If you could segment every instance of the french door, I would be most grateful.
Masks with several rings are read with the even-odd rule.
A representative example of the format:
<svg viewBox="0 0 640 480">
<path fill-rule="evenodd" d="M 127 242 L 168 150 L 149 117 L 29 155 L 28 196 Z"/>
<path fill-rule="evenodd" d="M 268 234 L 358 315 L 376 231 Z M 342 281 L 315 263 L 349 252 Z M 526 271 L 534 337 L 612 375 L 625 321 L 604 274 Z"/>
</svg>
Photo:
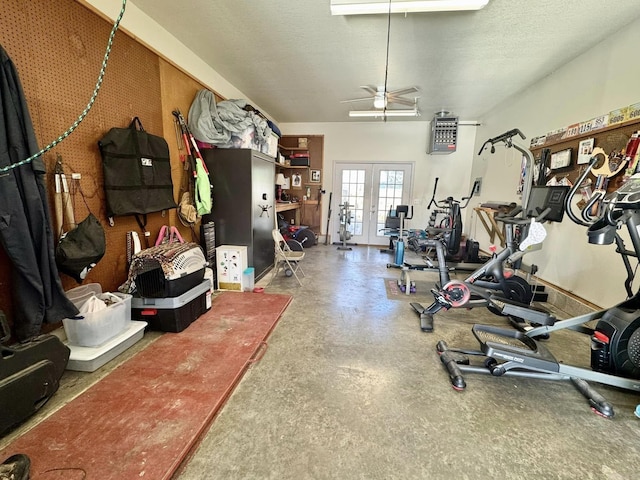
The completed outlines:
<svg viewBox="0 0 640 480">
<path fill-rule="evenodd" d="M 395 163 L 389 164 L 367 163 L 336 163 L 333 188 L 334 196 L 332 209 L 334 213 L 332 221 L 333 230 L 332 237 L 340 242 L 338 232 L 340 228 L 340 205 L 349 204 L 350 217 L 347 227 L 351 235 L 349 242 L 368 245 L 388 245 L 389 239 L 384 233 L 385 221 L 389 211 L 399 205 L 410 205 L 413 165 L 409 163 Z"/>
</svg>

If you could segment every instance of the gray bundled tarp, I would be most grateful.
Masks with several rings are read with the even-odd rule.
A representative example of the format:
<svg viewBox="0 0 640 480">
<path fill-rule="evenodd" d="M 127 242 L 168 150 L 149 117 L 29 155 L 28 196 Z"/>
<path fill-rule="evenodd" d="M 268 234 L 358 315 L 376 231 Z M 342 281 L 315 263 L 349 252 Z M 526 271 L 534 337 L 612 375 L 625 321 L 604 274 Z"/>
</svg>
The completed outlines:
<svg viewBox="0 0 640 480">
<path fill-rule="evenodd" d="M 260 149 L 267 144 L 267 140 L 270 136 L 272 131 L 267 122 L 264 118 L 252 111 L 244 110 L 247 105 L 246 100 L 238 99 L 226 100 L 216 103 L 214 95 L 210 90 L 202 89 L 196 95 L 189 110 L 188 119 L 189 127 L 194 137 L 201 142 L 209 143 L 221 148 L 236 148 L 243 135 L 251 126 L 255 127 L 254 142 Z"/>
</svg>

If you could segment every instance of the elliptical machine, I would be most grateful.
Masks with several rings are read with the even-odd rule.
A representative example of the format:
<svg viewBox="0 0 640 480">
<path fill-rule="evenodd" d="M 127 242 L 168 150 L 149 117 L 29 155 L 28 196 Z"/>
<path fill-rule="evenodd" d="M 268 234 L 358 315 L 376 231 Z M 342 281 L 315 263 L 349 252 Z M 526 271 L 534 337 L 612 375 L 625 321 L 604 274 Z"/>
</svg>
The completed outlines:
<svg viewBox="0 0 640 480">
<path fill-rule="evenodd" d="M 625 285 L 628 296 L 626 300 L 610 308 L 560 321 L 548 313 L 539 312 L 547 317 L 539 326 L 524 333 L 517 331 L 493 326 L 477 324 L 471 330 L 481 346 L 478 351 L 449 348 L 444 341 L 438 342 L 437 347 L 442 362 L 448 372 L 454 389 L 463 391 L 466 386 L 463 373 L 483 373 L 498 376 L 506 375 L 548 380 L 570 380 L 587 400 L 595 413 L 608 418 L 613 417 L 614 411 L 612 405 L 586 382 L 591 381 L 638 392 L 640 388 L 640 289 L 632 294 L 631 287 L 635 273 L 630 264 L 629 257 L 640 258 L 640 173 L 635 174 L 611 196 L 605 199 L 602 194 L 586 203 L 579 218 L 572 210 L 572 200 L 597 160 L 594 156 L 587 168 L 573 186 L 565 201 L 566 213 L 572 221 L 588 228 L 589 243 L 603 245 L 615 243 L 622 258 L 627 274 Z M 562 329 L 570 329 L 591 336 L 591 370 L 559 362 L 540 341 L 534 340 L 537 335 L 550 333 Z M 623 226 L 627 227 L 634 250 L 627 250 L 617 230 Z M 502 299 L 491 299 L 495 306 L 503 310 L 520 307 Z M 591 216 L 591 208 L 597 201 L 601 202 L 600 215 L 597 219 Z M 469 356 L 485 357 L 483 365 L 469 365 Z M 591 328 L 585 324 L 597 320 L 595 328 Z"/>
<path fill-rule="evenodd" d="M 420 238 L 415 231 L 408 240 L 416 253 L 423 251 L 427 252 L 425 260 L 429 266 L 434 267 L 427 254 L 433 249 L 431 239 L 438 239 L 446 246 L 446 261 L 469 261 L 475 263 L 481 263 L 478 258 L 469 258 L 469 248 L 465 253 L 465 258 L 459 258 L 460 246 L 463 228 L 461 211 L 467 207 L 474 193 L 477 189 L 479 182 L 475 180 L 469 195 L 457 200 L 451 196 L 439 201 L 435 200 L 439 178 L 436 176 L 434 185 L 432 197 L 427 207 L 431 211 L 427 229 L 424 232 L 424 238 Z"/>
</svg>

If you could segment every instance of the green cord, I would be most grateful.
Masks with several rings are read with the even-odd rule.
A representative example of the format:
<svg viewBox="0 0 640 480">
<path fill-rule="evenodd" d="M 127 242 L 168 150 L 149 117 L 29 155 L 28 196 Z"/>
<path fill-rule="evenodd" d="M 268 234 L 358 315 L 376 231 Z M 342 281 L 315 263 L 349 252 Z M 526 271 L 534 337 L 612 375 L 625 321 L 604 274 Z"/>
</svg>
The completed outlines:
<svg viewBox="0 0 640 480">
<path fill-rule="evenodd" d="M 114 24 L 109 37 L 99 76 L 92 95 L 86 107 L 69 129 L 37 153 L 23 160 L 5 167 L 0 168 L 0 173 L 2 173 L 29 163 L 33 160 L 50 150 L 70 135 L 79 125 L 84 119 L 92 107 L 100 89 L 103 80 L 113 41 L 115 34 L 118 29 L 121 20 L 124 14 L 127 0 L 123 0 L 121 10 Z"/>
</svg>

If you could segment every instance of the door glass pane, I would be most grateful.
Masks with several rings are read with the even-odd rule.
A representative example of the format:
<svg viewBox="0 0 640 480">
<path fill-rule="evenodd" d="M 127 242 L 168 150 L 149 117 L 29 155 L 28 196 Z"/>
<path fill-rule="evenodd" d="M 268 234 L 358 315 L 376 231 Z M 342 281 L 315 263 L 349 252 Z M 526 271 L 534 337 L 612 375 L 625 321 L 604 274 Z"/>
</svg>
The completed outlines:
<svg viewBox="0 0 640 480">
<path fill-rule="evenodd" d="M 350 206 L 351 216 L 351 222 L 348 226 L 348 230 L 354 235 L 362 235 L 363 231 L 363 221 L 364 213 L 363 209 L 364 203 L 364 190 L 365 170 L 344 170 L 342 177 L 342 185 L 341 189 L 342 193 L 342 202 L 348 202 Z"/>
<path fill-rule="evenodd" d="M 381 170 L 379 177 L 378 206 L 377 221 L 377 226 L 376 230 L 378 236 L 384 236 L 384 229 L 386 217 L 391 209 L 395 210 L 396 206 L 402 203 L 402 196 L 404 177 L 404 172 L 401 170 Z"/>
</svg>

